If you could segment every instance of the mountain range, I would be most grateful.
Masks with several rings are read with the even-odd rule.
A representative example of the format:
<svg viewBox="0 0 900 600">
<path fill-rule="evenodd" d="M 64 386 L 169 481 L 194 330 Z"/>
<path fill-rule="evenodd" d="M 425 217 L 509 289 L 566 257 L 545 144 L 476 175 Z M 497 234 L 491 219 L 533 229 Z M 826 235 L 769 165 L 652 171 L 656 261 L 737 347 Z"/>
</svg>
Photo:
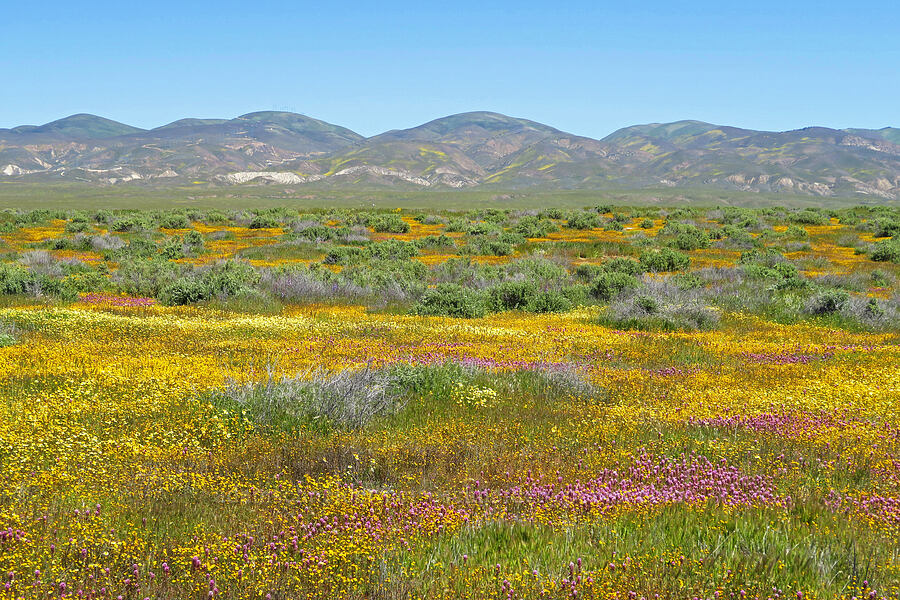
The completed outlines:
<svg viewBox="0 0 900 600">
<path fill-rule="evenodd" d="M 812 127 L 782 132 L 759 131 L 692 121 L 639 125 L 623 128 L 600 140 L 567 133 L 544 124 L 489 112 L 471 112 L 440 118 L 410 129 L 394 130 L 366 138 L 346 128 L 302 115 L 288 112 L 255 112 L 232 119 L 183 119 L 148 131 L 89 114 L 78 114 L 43 125 L 0 129 L 0 181 L 86 181 L 106 185 L 130 182 L 183 184 L 201 181 L 222 184 L 271 183 L 298 185 L 307 183 L 446 188 L 481 186 L 512 190 L 536 185 L 550 189 L 591 189 L 645 187 L 709 187 L 746 191 L 787 192 L 826 196 L 866 196 L 900 200 L 900 129 L 889 127 L 877 130 Z"/>
</svg>

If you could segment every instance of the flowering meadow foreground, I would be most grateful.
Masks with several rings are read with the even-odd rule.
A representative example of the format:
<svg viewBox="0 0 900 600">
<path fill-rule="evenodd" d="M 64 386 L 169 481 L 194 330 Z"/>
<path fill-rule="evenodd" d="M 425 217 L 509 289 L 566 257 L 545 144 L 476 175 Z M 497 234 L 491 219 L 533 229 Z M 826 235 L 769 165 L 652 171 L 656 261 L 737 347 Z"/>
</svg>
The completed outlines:
<svg viewBox="0 0 900 600">
<path fill-rule="evenodd" d="M 21 341 L 0 349 L 0 456 L 4 479 L 0 499 L 0 598 L 879 598 L 900 596 L 900 429 L 895 405 L 900 394 L 900 351 L 894 334 L 856 333 L 809 324 L 777 325 L 754 316 L 727 313 L 716 331 L 683 332 L 621 331 L 601 326 L 594 307 L 543 316 L 510 311 L 472 320 L 387 314 L 350 306 L 295 306 L 273 316 L 90 298 L 67 306 L 23 305 L 0 309 L 0 318 L 16 324 Z M 363 388 L 364 404 L 349 406 Z"/>
<path fill-rule="evenodd" d="M 900 210 L 882 205 L 840 209 L 605 207 L 579 209 L 442 211 L 332 210 L 0 211 L 0 600 L 63 599 L 422 600 L 884 598 L 900 598 Z"/>
</svg>

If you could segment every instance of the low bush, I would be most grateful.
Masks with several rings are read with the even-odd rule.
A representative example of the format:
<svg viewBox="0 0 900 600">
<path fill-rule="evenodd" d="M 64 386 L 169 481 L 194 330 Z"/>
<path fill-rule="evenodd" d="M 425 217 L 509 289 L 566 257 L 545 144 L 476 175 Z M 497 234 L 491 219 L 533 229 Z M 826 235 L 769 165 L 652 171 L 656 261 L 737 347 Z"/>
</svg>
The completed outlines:
<svg viewBox="0 0 900 600">
<path fill-rule="evenodd" d="M 663 248 L 658 250 L 648 250 L 640 254 L 640 263 L 645 270 L 653 272 L 667 272 L 685 270 L 690 264 L 690 257 L 680 252 L 667 248 Z"/>
<path fill-rule="evenodd" d="M 276 377 L 270 372 L 267 380 L 261 383 L 241 384 L 232 381 L 222 392 L 220 400 L 228 401 L 245 414 L 257 427 L 288 432 L 303 429 L 359 429 L 376 418 L 396 413 L 406 404 L 407 389 L 393 369 L 377 369 L 368 365 L 361 369 L 330 373 L 319 371 L 296 377 Z"/>
<path fill-rule="evenodd" d="M 671 246 L 679 250 L 689 251 L 708 248 L 711 244 L 709 236 L 703 231 L 695 227 L 687 231 L 683 231 L 677 234 L 674 239 L 670 242 Z"/>
<path fill-rule="evenodd" d="M 685 290 L 674 284 L 674 278 L 663 280 L 645 278 L 639 287 L 628 289 L 611 302 L 600 318 L 602 323 L 615 328 L 674 331 L 715 328 L 719 321 L 719 311 L 707 305 L 707 293 L 702 288 Z"/>
<path fill-rule="evenodd" d="M 530 281 L 505 281 L 487 290 L 486 295 L 486 303 L 489 310 L 497 312 L 509 310 L 526 310 L 529 305 L 538 293 L 537 285 Z"/>
<path fill-rule="evenodd" d="M 900 263 L 900 241 L 890 240 L 886 240 L 875 243 L 869 256 L 873 261 L 884 262 Z"/>
<path fill-rule="evenodd" d="M 633 259 L 621 257 L 615 257 L 604 262 L 601 266 L 602 271 L 623 273 L 634 276 L 640 275 L 644 272 L 645 268 L 640 262 Z"/>
<path fill-rule="evenodd" d="M 526 216 L 521 218 L 515 227 L 515 231 L 526 238 L 541 238 L 546 237 L 549 233 L 557 231 L 558 227 L 553 221 L 535 216 Z"/>
<path fill-rule="evenodd" d="M 565 225 L 567 228 L 583 230 L 590 229 L 599 228 L 601 224 L 600 216 L 595 212 L 582 211 L 569 214 Z"/>
<path fill-rule="evenodd" d="M 566 312 L 572 308 L 572 302 L 564 295 L 560 292 L 550 290 L 538 292 L 529 302 L 526 308 L 529 312 L 540 313 Z"/>
<path fill-rule="evenodd" d="M 476 291 L 452 283 L 443 283 L 427 290 L 419 301 L 414 310 L 416 314 L 427 316 L 445 316 L 463 318 L 474 318 L 483 317 L 486 313 L 486 307 L 481 294 Z"/>
<path fill-rule="evenodd" d="M 165 213 L 160 216 L 157 222 L 160 228 L 171 229 L 184 229 L 189 228 L 191 224 L 186 215 L 178 213 Z"/>
<path fill-rule="evenodd" d="M 393 213 L 380 214 L 372 215 L 367 224 L 376 232 L 387 233 L 408 233 L 411 226 L 398 215 Z"/>
<path fill-rule="evenodd" d="M 591 288 L 591 292 L 594 297 L 602 302 L 609 302 L 626 290 L 637 288 L 640 282 L 633 276 L 626 273 L 616 272 L 602 272 L 593 283 Z"/>
<path fill-rule="evenodd" d="M 849 303 L 850 297 L 848 292 L 844 290 L 834 289 L 830 290 L 826 290 L 812 297 L 808 303 L 806 308 L 809 313 L 815 315 L 825 315 L 838 312 L 844 308 Z"/>
</svg>

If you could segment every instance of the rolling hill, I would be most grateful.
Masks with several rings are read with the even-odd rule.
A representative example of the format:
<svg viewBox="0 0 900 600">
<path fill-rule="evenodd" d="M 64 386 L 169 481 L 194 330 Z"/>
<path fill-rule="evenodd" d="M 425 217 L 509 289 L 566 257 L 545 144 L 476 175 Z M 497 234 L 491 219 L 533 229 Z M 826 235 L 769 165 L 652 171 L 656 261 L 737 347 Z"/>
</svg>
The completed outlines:
<svg viewBox="0 0 900 600">
<path fill-rule="evenodd" d="M 301 184 L 316 181 L 329 185 L 361 185 L 453 188 L 477 186 L 511 189 L 538 186 L 553 189 L 600 189 L 614 187 L 711 187 L 746 191 L 787 192 L 824 196 L 857 195 L 900 200 L 900 129 L 835 129 L 813 127 L 783 132 L 758 131 L 694 121 L 643 124 L 621 129 L 600 140 L 571 134 L 537 122 L 489 112 L 472 112 L 448 116 L 408 129 L 394 130 L 366 138 L 348 129 L 302 115 L 283 112 L 255 112 L 232 119 L 183 119 L 148 131 L 92 115 L 79 114 L 39 126 L 24 126 L 0 130 L 0 180 L 56 180 L 68 178 L 107 184 L 134 181 L 188 182 L 197 180 L 228 184 L 255 182 Z"/>
</svg>

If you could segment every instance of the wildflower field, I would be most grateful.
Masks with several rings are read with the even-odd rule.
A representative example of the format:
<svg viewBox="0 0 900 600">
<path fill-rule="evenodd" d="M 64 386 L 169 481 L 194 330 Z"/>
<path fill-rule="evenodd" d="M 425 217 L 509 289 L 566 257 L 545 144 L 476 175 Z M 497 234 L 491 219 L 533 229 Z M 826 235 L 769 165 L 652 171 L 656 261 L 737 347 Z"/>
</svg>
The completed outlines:
<svg viewBox="0 0 900 600">
<path fill-rule="evenodd" d="M 900 212 L 893 208 L 803 209 L 671 209 L 603 206 L 574 211 L 391 212 L 354 210 L 1 212 L 0 234 L 0 599 L 274 599 L 867 598 L 900 598 L 900 237 Z"/>
</svg>

